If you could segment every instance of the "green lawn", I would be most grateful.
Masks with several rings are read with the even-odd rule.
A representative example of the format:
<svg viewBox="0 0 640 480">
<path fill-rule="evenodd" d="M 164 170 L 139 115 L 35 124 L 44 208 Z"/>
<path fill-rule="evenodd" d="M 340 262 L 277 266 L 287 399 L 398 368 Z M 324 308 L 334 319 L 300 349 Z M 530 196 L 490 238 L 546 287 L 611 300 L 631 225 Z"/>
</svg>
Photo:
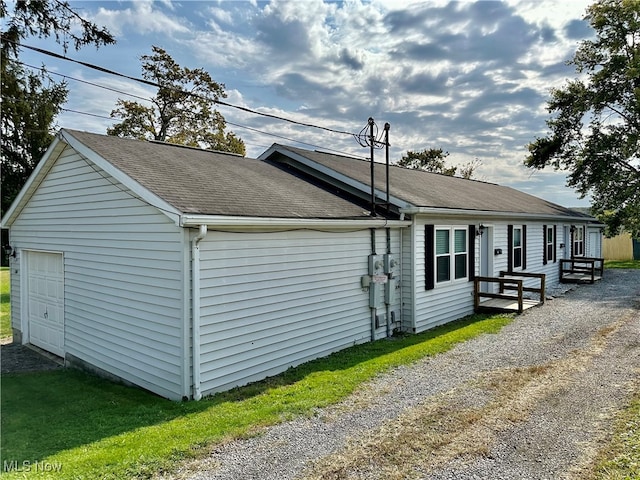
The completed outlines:
<svg viewBox="0 0 640 480">
<path fill-rule="evenodd" d="M 6 267 L 1 267 L 0 270 L 0 338 L 4 338 L 12 335 L 10 316 L 10 270 Z"/>
<path fill-rule="evenodd" d="M 640 479 L 640 392 L 626 409 L 617 416 L 616 430 L 612 442 L 601 453 L 602 460 L 597 464 L 594 479 L 599 480 L 635 480 Z"/>
<path fill-rule="evenodd" d="M 207 447 L 228 438 L 250 435 L 261 426 L 273 424 L 339 401 L 377 374 L 390 368 L 450 349 L 455 344 L 485 333 L 495 333 L 512 320 L 509 316 L 474 316 L 424 333 L 359 345 L 289 370 L 282 375 L 197 402 L 170 402 L 138 389 L 115 384 L 77 371 L 70 370 L 3 376 L 1 389 L 2 411 L 2 465 L 21 469 L 7 474 L 6 479 L 22 477 L 92 479 L 146 477 L 161 470 L 174 468 L 181 459 L 206 454 Z"/>
<path fill-rule="evenodd" d="M 629 269 L 640 269 L 640 260 L 605 260 L 605 268 Z"/>
</svg>

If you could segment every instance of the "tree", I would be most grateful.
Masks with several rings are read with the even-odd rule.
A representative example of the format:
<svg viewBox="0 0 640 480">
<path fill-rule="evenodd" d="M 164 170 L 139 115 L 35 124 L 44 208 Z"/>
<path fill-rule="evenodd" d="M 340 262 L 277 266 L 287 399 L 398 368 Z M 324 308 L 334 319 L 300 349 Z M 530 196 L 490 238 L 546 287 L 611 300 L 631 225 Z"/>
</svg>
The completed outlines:
<svg viewBox="0 0 640 480">
<path fill-rule="evenodd" d="M 244 154 L 245 150 L 244 142 L 232 132 L 225 132 L 226 122 L 222 114 L 211 107 L 220 99 L 227 96 L 223 85 L 212 80 L 211 76 L 202 69 L 181 68 L 163 48 L 152 46 L 153 55 L 142 55 L 142 74 L 145 79 L 159 85 L 156 95 L 150 99 L 152 105 L 146 106 L 137 102 L 118 99 L 117 108 L 111 112 L 111 117 L 123 120 L 107 130 L 108 135 L 141 139 L 154 140 Z"/>
<path fill-rule="evenodd" d="M 53 37 L 66 51 L 71 43 L 76 50 L 88 44 L 99 46 L 115 43 L 113 36 L 106 30 L 84 19 L 71 9 L 67 1 L 30 0 L 19 0 L 14 3 L 12 15 L 3 25 L 1 36 L 0 66 L 2 107 L 0 111 L 2 191 L 0 213 L 5 213 L 53 139 L 54 120 L 66 100 L 67 90 L 65 83 L 57 83 L 50 79 L 45 71 L 35 73 L 23 67 L 19 60 L 20 42 L 30 36 L 43 37 Z M 9 14 L 6 1 L 0 0 L 0 18 L 5 19 Z"/>
<path fill-rule="evenodd" d="M 451 176 L 455 175 L 457 168 L 456 166 L 450 167 L 446 167 L 445 159 L 449 156 L 449 152 L 443 151 L 443 148 L 431 148 L 429 149 L 425 149 L 419 152 L 409 151 L 404 155 L 398 163 L 399 166 L 414 169 Z"/>
<path fill-rule="evenodd" d="M 419 152 L 409 151 L 405 154 L 397 164 L 402 167 L 414 169 L 451 176 L 455 176 L 459 168 L 459 177 L 471 180 L 477 168 L 481 165 L 481 161 L 477 158 L 461 166 L 447 166 L 445 160 L 449 156 L 449 152 L 443 151 L 442 148 L 425 149 Z"/>
<path fill-rule="evenodd" d="M 586 18 L 595 31 L 595 39 L 581 42 L 571 62 L 580 78 L 568 81 L 563 87 L 552 90 L 547 107 L 552 116 L 547 122 L 550 132 L 545 138 L 538 138 L 528 145 L 529 154 L 525 161 L 526 166 L 539 169 L 549 166 L 568 171 L 567 184 L 577 189 L 583 198 L 590 194 L 592 198 L 592 212 L 607 224 L 607 234 L 613 235 L 623 228 L 636 237 L 640 234 L 640 3 L 636 0 L 599 0 L 588 8 Z"/>
</svg>

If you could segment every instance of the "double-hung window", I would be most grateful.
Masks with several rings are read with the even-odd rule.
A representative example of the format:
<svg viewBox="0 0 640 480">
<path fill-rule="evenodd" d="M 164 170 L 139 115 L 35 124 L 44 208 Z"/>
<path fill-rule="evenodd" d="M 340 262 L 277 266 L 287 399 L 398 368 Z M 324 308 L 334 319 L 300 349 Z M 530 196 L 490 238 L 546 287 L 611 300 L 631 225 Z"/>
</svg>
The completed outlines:
<svg viewBox="0 0 640 480">
<path fill-rule="evenodd" d="M 522 270 L 526 269 L 527 256 L 526 252 L 527 240 L 527 230 L 526 225 L 508 225 L 507 235 L 508 237 L 508 271 L 518 270 Z"/>
<path fill-rule="evenodd" d="M 522 227 L 513 227 L 513 243 L 512 247 L 513 255 L 513 268 L 522 268 L 523 264 L 523 242 Z"/>
<path fill-rule="evenodd" d="M 543 228 L 544 245 L 544 249 L 543 264 L 547 264 L 549 262 L 556 262 L 556 226 L 550 226 L 544 225 Z"/>
<path fill-rule="evenodd" d="M 461 228 L 451 227 L 444 228 L 438 226 L 435 230 L 435 256 L 436 282 L 439 283 L 465 278 L 467 277 L 468 257 L 468 241 L 467 239 L 468 231 L 466 227 Z"/>
<path fill-rule="evenodd" d="M 573 236 L 573 256 L 584 256 L 584 227 L 578 227 L 574 229 Z"/>
</svg>

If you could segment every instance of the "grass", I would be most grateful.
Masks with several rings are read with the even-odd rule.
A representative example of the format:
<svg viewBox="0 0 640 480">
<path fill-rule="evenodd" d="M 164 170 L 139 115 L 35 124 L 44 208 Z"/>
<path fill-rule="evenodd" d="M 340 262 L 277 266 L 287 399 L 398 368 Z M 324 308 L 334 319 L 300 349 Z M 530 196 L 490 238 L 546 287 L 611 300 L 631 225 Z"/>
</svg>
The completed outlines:
<svg viewBox="0 0 640 480">
<path fill-rule="evenodd" d="M 10 315 L 10 270 L 6 267 L 0 267 L 0 338 L 5 338 L 11 336 L 12 334 Z"/>
<path fill-rule="evenodd" d="M 618 269 L 640 269 L 640 260 L 605 260 L 605 268 Z"/>
<path fill-rule="evenodd" d="M 138 389 L 121 386 L 74 370 L 7 375 L 2 380 L 2 455 L 1 464 L 22 467 L 25 460 L 27 467 L 5 474 L 8 479 L 34 476 L 38 478 L 117 478 L 148 477 L 157 472 L 175 468 L 180 460 L 205 454 L 214 445 L 227 439 L 251 435 L 258 429 L 298 415 L 310 414 L 314 409 L 338 402 L 376 375 L 388 369 L 448 350 L 456 344 L 484 333 L 495 333 L 512 320 L 507 316 L 473 316 L 424 333 L 359 345 L 291 369 L 281 375 L 196 402 L 170 402 Z M 60 467 L 60 471 L 52 472 L 42 471 Z"/>
<path fill-rule="evenodd" d="M 613 441 L 600 454 L 600 460 L 596 466 L 594 480 L 631 480 L 640 478 L 640 393 L 635 398 L 626 409 L 618 414 Z"/>
</svg>

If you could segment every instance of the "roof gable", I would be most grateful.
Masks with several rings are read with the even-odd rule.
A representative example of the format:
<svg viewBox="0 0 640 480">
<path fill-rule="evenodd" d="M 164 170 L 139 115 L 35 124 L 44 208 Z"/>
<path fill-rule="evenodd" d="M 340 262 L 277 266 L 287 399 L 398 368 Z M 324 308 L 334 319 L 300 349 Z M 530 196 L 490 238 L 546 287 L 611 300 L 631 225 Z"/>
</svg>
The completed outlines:
<svg viewBox="0 0 640 480">
<path fill-rule="evenodd" d="M 236 155 L 156 142 L 148 142 L 64 129 L 59 132 L 54 143 L 57 149 L 69 145 L 146 201 L 173 217 L 187 215 L 323 219 L 370 219 L 366 208 L 309 183 L 276 166 L 257 160 Z M 51 147 L 28 182 L 30 188 L 22 191 L 18 200 L 13 203 L 24 205 L 39 183 L 37 179 L 46 173 L 46 166 L 55 161 Z M 18 209 L 13 207 L 7 219 L 9 225 Z"/>
<path fill-rule="evenodd" d="M 410 169 L 393 165 L 389 167 L 390 196 L 393 203 L 400 208 L 412 207 L 417 208 L 451 210 L 460 210 L 547 216 L 564 216 L 585 218 L 584 215 L 564 207 L 512 188 L 490 183 Z M 303 162 L 309 167 L 332 173 L 337 178 L 347 178 L 353 180 L 355 185 L 365 186 L 361 190 L 365 193 L 370 192 L 371 180 L 371 161 L 275 144 L 260 158 L 265 159 L 274 158 L 274 152 Z M 384 199 L 386 194 L 386 165 L 382 163 L 374 163 L 375 189 L 380 198 Z"/>
</svg>

